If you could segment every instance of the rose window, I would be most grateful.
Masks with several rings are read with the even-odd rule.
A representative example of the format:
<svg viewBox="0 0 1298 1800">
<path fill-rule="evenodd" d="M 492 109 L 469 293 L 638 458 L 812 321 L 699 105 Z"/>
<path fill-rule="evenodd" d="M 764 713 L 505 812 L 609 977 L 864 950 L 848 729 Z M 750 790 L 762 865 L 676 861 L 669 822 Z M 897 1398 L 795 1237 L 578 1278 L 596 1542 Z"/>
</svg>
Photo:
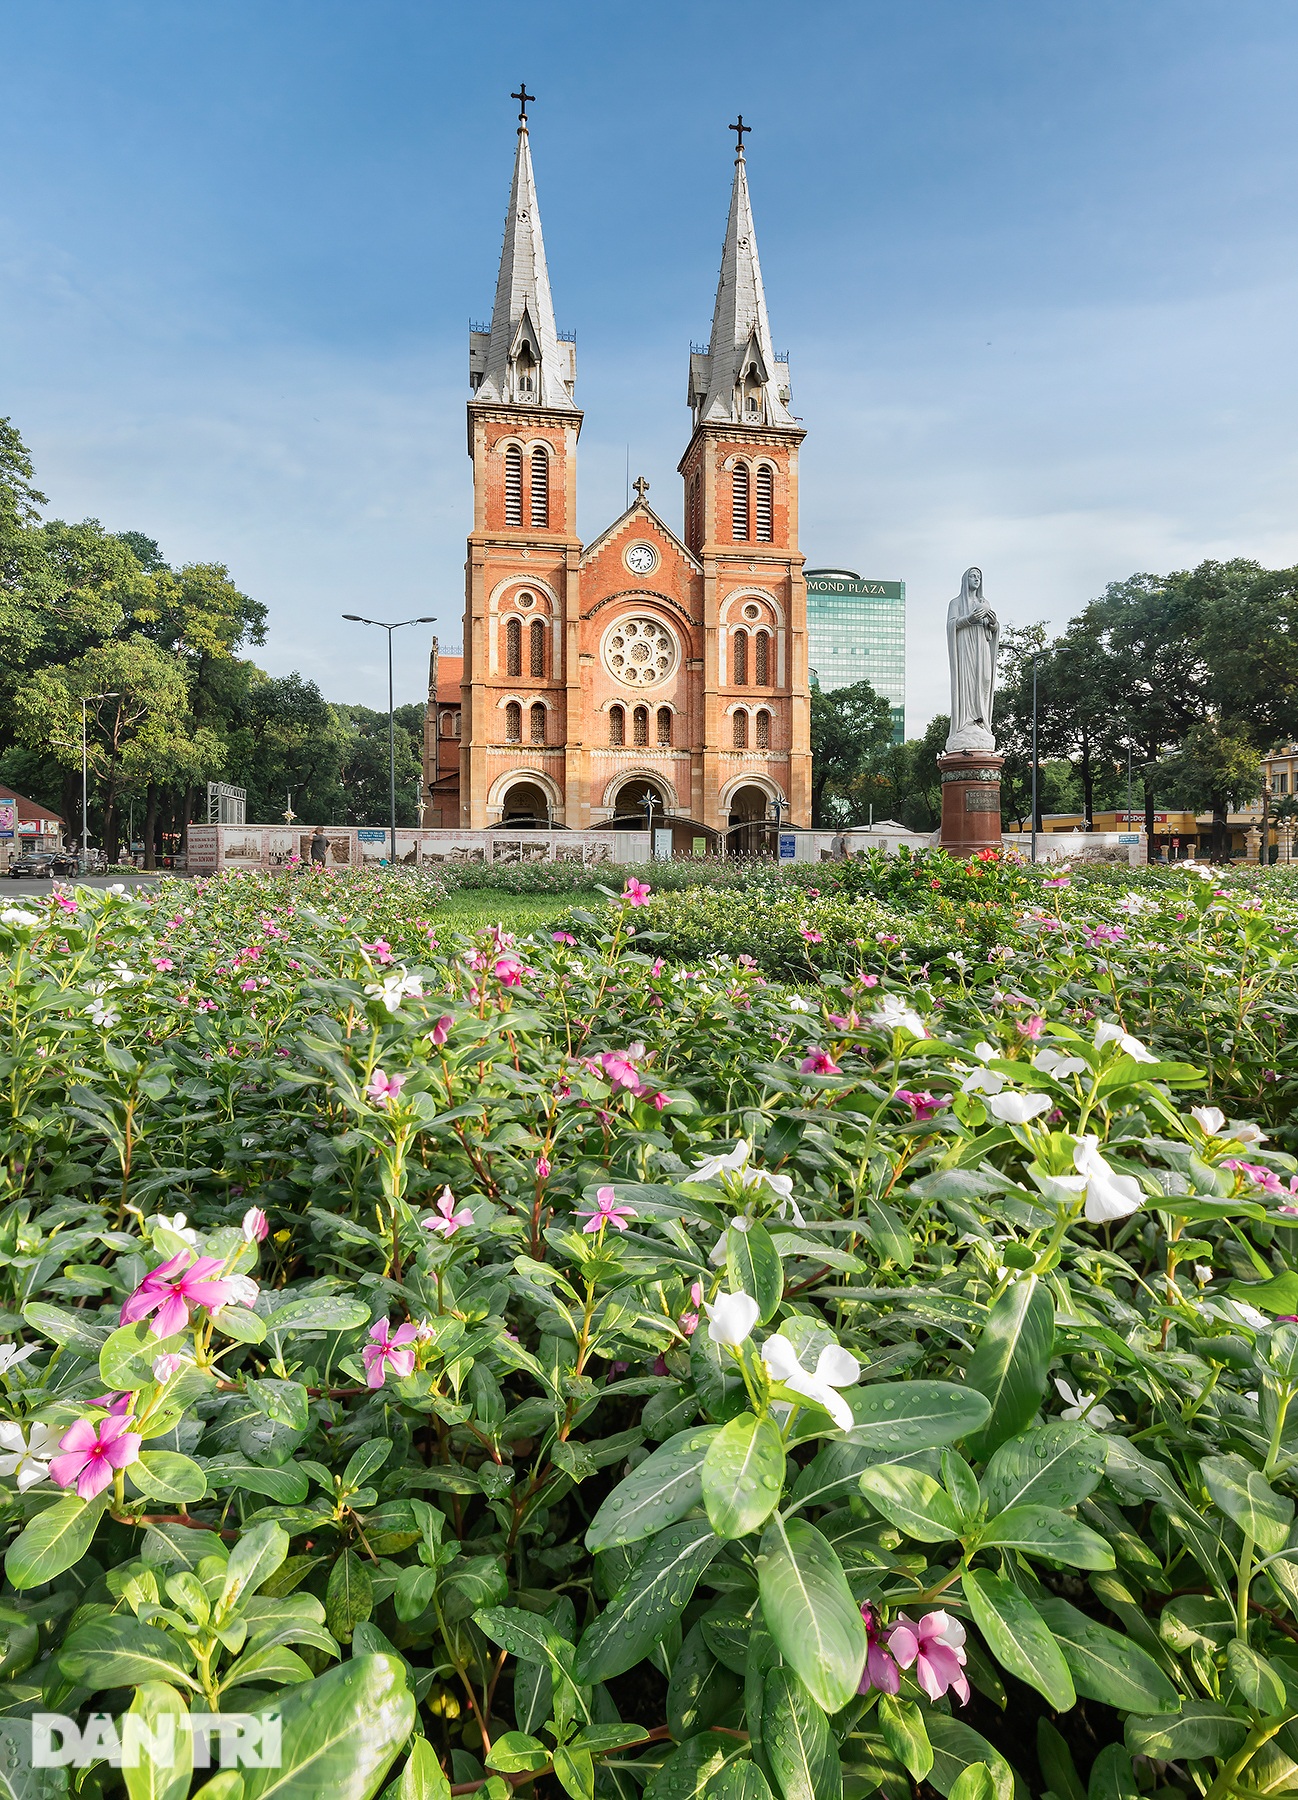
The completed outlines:
<svg viewBox="0 0 1298 1800">
<path fill-rule="evenodd" d="M 605 658 L 609 668 L 619 681 L 631 687 L 647 687 L 661 681 L 671 673 L 676 660 L 676 647 L 672 635 L 665 626 L 652 618 L 632 617 L 619 621 L 611 631 L 605 643 Z"/>
</svg>

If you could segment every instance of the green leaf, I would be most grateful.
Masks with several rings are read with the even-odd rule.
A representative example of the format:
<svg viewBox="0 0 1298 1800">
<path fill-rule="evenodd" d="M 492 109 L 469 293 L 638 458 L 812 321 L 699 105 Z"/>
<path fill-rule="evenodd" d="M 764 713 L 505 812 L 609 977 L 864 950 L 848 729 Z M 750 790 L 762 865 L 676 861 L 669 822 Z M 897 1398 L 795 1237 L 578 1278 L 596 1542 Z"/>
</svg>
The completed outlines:
<svg viewBox="0 0 1298 1800">
<path fill-rule="evenodd" d="M 1057 1800 L 1088 1800 L 1067 1743 L 1046 1718 L 1040 1718 L 1037 1725 L 1037 1756 L 1045 1787 L 1057 1796 Z"/>
<path fill-rule="evenodd" d="M 949 1800 L 995 1800 L 996 1789 L 992 1774 L 987 1764 L 979 1762 L 967 1765 L 950 1789 Z"/>
<path fill-rule="evenodd" d="M 917 1782 L 923 1782 L 933 1765 L 934 1755 L 925 1727 L 922 1711 L 916 1703 L 884 1693 L 878 1697 L 877 1716 L 880 1730 L 891 1752 Z"/>
<path fill-rule="evenodd" d="M 991 1418 L 970 1442 L 969 1453 L 976 1459 L 988 1456 L 996 1446 L 1022 1430 L 1036 1413 L 1044 1394 L 1054 1338 L 1054 1302 L 1049 1288 L 1034 1275 L 1017 1277 L 992 1306 L 965 1375 L 966 1384 L 991 1402 Z"/>
<path fill-rule="evenodd" d="M 781 1667 L 770 1670 L 765 1677 L 762 1708 L 762 1741 L 765 1754 L 784 1800 L 842 1800 L 842 1774 L 837 1748 L 823 1710 L 791 1669 Z"/>
<path fill-rule="evenodd" d="M 1241 1639 L 1233 1639 L 1227 1646 L 1227 1668 L 1236 1688 L 1248 1706 L 1268 1717 L 1279 1716 L 1287 1712 L 1285 1685 L 1269 1664 Z"/>
<path fill-rule="evenodd" d="M 1214 1503 L 1244 1531 L 1252 1536 L 1256 1546 L 1264 1555 L 1273 1555 L 1286 1546 L 1294 1512 L 1294 1501 L 1277 1493 L 1263 1475 L 1246 1462 L 1242 1456 L 1232 1455 L 1205 1458 L 1200 1465 L 1203 1480 Z"/>
<path fill-rule="evenodd" d="M 931 1708 L 926 1715 L 926 1726 L 934 1754 L 934 1763 L 928 1778 L 929 1783 L 940 1794 L 949 1798 L 962 1772 L 971 1765 L 981 1762 L 991 1770 L 996 1800 L 1014 1800 L 1015 1790 L 1014 1776 L 1004 1757 L 979 1733 L 959 1720 Z"/>
<path fill-rule="evenodd" d="M 722 1545 L 705 1520 L 688 1520 L 672 1526 L 651 1540 L 603 1612 L 585 1631 L 577 1648 L 574 1672 L 581 1682 L 606 1681 L 635 1667 L 661 1639 L 686 1606 L 702 1573 Z"/>
<path fill-rule="evenodd" d="M 1081 1568 L 1102 1570 L 1115 1568 L 1116 1560 L 1112 1549 L 1098 1533 L 1062 1512 L 1044 1506 L 1020 1505 L 1000 1514 L 985 1527 L 979 1540 L 982 1548 L 993 1546 L 1016 1550 L 1057 1563 Z"/>
<path fill-rule="evenodd" d="M 1080 1421 L 1054 1420 L 1007 1440 L 995 1450 L 979 1484 L 992 1516 L 1012 1506 L 1029 1504 L 1065 1508 L 1075 1505 L 1091 1494 L 1104 1474 L 1107 1452 L 1103 1436 Z"/>
<path fill-rule="evenodd" d="M 212 1317 L 213 1325 L 223 1335 L 236 1341 L 254 1345 L 262 1343 L 266 1336 L 266 1327 L 260 1316 L 248 1309 L 233 1305 L 228 1305 L 219 1309 Z"/>
<path fill-rule="evenodd" d="M 740 1685 L 734 1674 L 715 1656 L 700 1620 L 692 1626 L 672 1663 L 666 1706 L 666 1715 L 673 1739 L 679 1742 L 719 1721 L 740 1696 Z"/>
<path fill-rule="evenodd" d="M 74 1312 L 46 1303 L 30 1302 L 22 1308 L 23 1319 L 35 1330 L 56 1343 L 96 1362 L 109 1333 L 106 1327 L 98 1325 L 97 1320 L 102 1315 L 86 1312 Z"/>
<path fill-rule="evenodd" d="M 194 1656 L 185 1640 L 126 1615 L 100 1614 L 70 1633 L 56 1656 L 60 1673 L 69 1681 L 92 1690 L 156 1682 L 167 1684 L 178 1680 L 197 1691 L 199 1684 L 187 1673 L 194 1663 Z"/>
<path fill-rule="evenodd" d="M 409 1757 L 399 1777 L 385 1792 L 383 1800 L 451 1800 L 450 1785 L 431 1745 L 426 1739 L 418 1738 L 412 1743 Z"/>
<path fill-rule="evenodd" d="M 305 1472 L 292 1465 L 272 1469 L 248 1461 L 245 1457 L 232 1453 L 204 1460 L 203 1467 L 211 1487 L 235 1487 L 264 1496 L 282 1504 L 298 1504 L 305 1500 L 309 1489 L 309 1481 Z"/>
<path fill-rule="evenodd" d="M 1287 1270 L 1269 1280 L 1258 1282 L 1233 1281 L 1227 1290 L 1230 1297 L 1262 1311 L 1278 1315 L 1298 1315 L 1298 1271 Z"/>
<path fill-rule="evenodd" d="M 343 1474 L 343 1487 L 350 1490 L 358 1489 L 390 1456 L 393 1446 L 392 1439 L 378 1438 L 361 1446 L 349 1460 Z"/>
<path fill-rule="evenodd" d="M 497 1606 L 479 1610 L 473 1616 L 474 1622 L 487 1637 L 525 1664 L 546 1666 L 556 1686 L 562 1684 L 567 1694 L 566 1707 L 575 1702 L 583 1717 L 590 1716 L 583 1689 L 579 1687 L 573 1671 L 574 1648 L 543 1616 L 515 1607 Z"/>
<path fill-rule="evenodd" d="M 542 1770 L 549 1765 L 550 1755 L 543 1742 L 522 1732 L 509 1731 L 497 1737 L 485 1759 L 485 1767 L 507 1774 Z"/>
<path fill-rule="evenodd" d="M 711 1777 L 703 1791 L 705 1800 L 773 1800 L 771 1789 L 761 1769 L 752 1761 L 743 1760 L 729 1763 Z"/>
<path fill-rule="evenodd" d="M 355 1625 L 370 1618 L 374 1608 L 373 1585 L 368 1572 L 355 1552 L 347 1548 L 337 1559 L 329 1574 L 325 1602 L 327 1627 L 341 1643 L 350 1643 Z"/>
<path fill-rule="evenodd" d="M 750 1221 L 744 1231 L 732 1223 L 726 1230 L 726 1263 L 731 1291 L 748 1293 L 758 1303 L 760 1323 L 767 1324 L 778 1309 L 783 1295 L 783 1271 L 780 1258 L 766 1227 L 758 1221 Z"/>
<path fill-rule="evenodd" d="M 207 1492 L 207 1482 L 203 1469 L 188 1457 L 174 1451 L 143 1451 L 129 1469 L 129 1478 L 141 1493 L 175 1504 L 185 1505 L 201 1500 Z"/>
<path fill-rule="evenodd" d="M 154 1385 L 153 1363 L 159 1354 L 180 1344 L 179 1336 L 164 1343 L 154 1336 L 146 1319 L 115 1329 L 104 1342 L 99 1352 L 99 1371 L 101 1380 L 110 1391 L 136 1391 Z"/>
<path fill-rule="evenodd" d="M 759 1586 L 763 1616 L 774 1643 L 821 1707 L 830 1714 L 839 1711 L 856 1693 L 865 1660 L 866 1636 L 860 1609 L 854 1599 L 837 1556 L 825 1537 L 806 1521 L 774 1519 L 762 1537 L 758 1564 Z"/>
<path fill-rule="evenodd" d="M 584 1542 L 591 1551 L 601 1551 L 616 1545 L 634 1543 L 655 1534 L 703 1504 L 703 1468 L 707 1450 L 720 1429 L 716 1426 L 702 1426 L 677 1433 L 642 1462 L 606 1497 L 588 1528 Z"/>
<path fill-rule="evenodd" d="M 1127 1716 L 1124 1728 L 1126 1746 L 1131 1755 L 1144 1755 L 1163 1761 L 1231 1756 L 1241 1746 L 1248 1732 L 1248 1723 L 1222 1706 L 1209 1702 L 1184 1702 L 1175 1714 L 1153 1717 Z"/>
<path fill-rule="evenodd" d="M 251 1652 L 238 1659 L 222 1676 L 222 1692 L 227 1695 L 240 1685 L 294 1685 L 312 1679 L 313 1671 L 300 1655 L 283 1645 L 274 1645 Z"/>
<path fill-rule="evenodd" d="M 267 1332 L 320 1330 L 334 1332 L 354 1330 L 370 1323 L 372 1309 L 367 1303 L 337 1295 L 315 1295 L 291 1300 L 275 1309 L 265 1320 Z"/>
<path fill-rule="evenodd" d="M 567 1794 L 574 1800 L 594 1800 L 594 1763 L 590 1751 L 582 1749 L 571 1750 L 562 1745 L 555 1748 L 553 1762 L 555 1775 Z"/>
<path fill-rule="evenodd" d="M 881 1261 L 895 1263 L 902 1271 L 913 1267 L 915 1252 L 914 1243 L 897 1212 L 882 1201 L 875 1200 L 867 1206 L 867 1230 Z"/>
<path fill-rule="evenodd" d="M 296 1431 L 306 1431 L 309 1426 L 308 1396 L 304 1387 L 296 1381 L 248 1378 L 245 1385 L 248 1395 L 268 1419 Z"/>
<path fill-rule="evenodd" d="M 786 1454 L 779 1429 L 769 1415 L 759 1419 L 745 1412 L 722 1427 L 708 1448 L 703 1467 L 702 1484 L 704 1502 L 712 1528 L 723 1539 L 741 1538 L 756 1529 L 767 1519 L 779 1500 L 784 1480 Z"/>
<path fill-rule="evenodd" d="M 99 1521 L 109 1502 L 110 1493 L 106 1491 L 86 1503 L 73 1494 L 66 1496 L 32 1518 L 8 1550 L 5 1560 L 6 1575 L 15 1588 L 22 1590 L 50 1581 L 77 1563 L 88 1551 Z"/>
<path fill-rule="evenodd" d="M 245 1800 L 362 1800 L 372 1800 L 393 1760 L 409 1736 L 416 1714 L 415 1701 L 406 1685 L 404 1665 L 395 1656 L 371 1655 L 347 1661 L 312 1681 L 282 1692 L 254 1718 L 278 1711 L 281 1722 L 281 1758 L 280 1767 L 244 1770 Z"/>
<path fill-rule="evenodd" d="M 138 1742 L 138 1759 L 134 1767 L 124 1762 L 123 1772 L 129 1800 L 184 1800 L 189 1791 L 193 1766 L 193 1736 L 181 1723 L 187 1720 L 188 1709 L 180 1693 L 168 1683 L 150 1680 L 138 1686 L 128 1716 L 143 1721 L 144 1730 Z M 124 1735 L 132 1728 L 124 1726 Z"/>
<path fill-rule="evenodd" d="M 1154 1659 L 1129 1638 L 1091 1619 L 1065 1600 L 1044 1596 L 1037 1603 L 1037 1609 L 1062 1651 L 1078 1694 L 1123 1711 L 1148 1714 L 1174 1710 L 1180 1703 L 1180 1697 Z"/>
<path fill-rule="evenodd" d="M 1042 1694 L 1056 1711 L 1065 1711 L 1075 1703 L 1076 1693 L 1066 1659 L 1038 1611 L 1008 1578 L 983 1570 L 970 1570 L 964 1574 L 961 1585 L 975 1623 L 993 1655 L 1002 1666 Z"/>
<path fill-rule="evenodd" d="M 950 1496 L 940 1484 L 921 1470 L 907 1466 L 884 1464 L 865 1470 L 859 1478 L 860 1490 L 889 1523 L 921 1542 L 934 1543 L 949 1541 L 961 1537 L 962 1520 Z"/>
<path fill-rule="evenodd" d="M 290 1538 L 282 1527 L 271 1520 L 254 1527 L 241 1537 L 230 1554 L 217 1610 L 220 1615 L 228 1615 L 244 1593 L 252 1594 L 280 1567 L 288 1553 Z"/>
<path fill-rule="evenodd" d="M 219 1773 L 203 1785 L 193 1797 L 193 1800 L 244 1800 L 244 1784 L 242 1774 L 237 1770 L 227 1770 Z"/>
<path fill-rule="evenodd" d="M 1088 1800 L 1140 1800 L 1130 1755 L 1121 1743 L 1106 1745 L 1098 1754 L 1091 1768 L 1088 1790 Z"/>
<path fill-rule="evenodd" d="M 953 1383 L 918 1380 L 912 1382 L 878 1383 L 850 1390 L 844 1396 L 851 1406 L 856 1424 L 844 1435 L 851 1442 L 892 1458 L 957 1442 L 984 1425 L 992 1408 L 980 1392 Z"/>
</svg>

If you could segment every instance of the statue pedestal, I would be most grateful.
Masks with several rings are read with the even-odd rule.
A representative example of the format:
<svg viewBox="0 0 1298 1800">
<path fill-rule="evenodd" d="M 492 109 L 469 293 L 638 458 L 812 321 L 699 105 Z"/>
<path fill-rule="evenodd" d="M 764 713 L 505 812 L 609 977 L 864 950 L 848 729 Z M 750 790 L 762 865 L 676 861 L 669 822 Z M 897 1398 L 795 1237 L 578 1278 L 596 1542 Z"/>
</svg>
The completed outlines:
<svg viewBox="0 0 1298 1800">
<path fill-rule="evenodd" d="M 993 752 L 948 752 L 938 758 L 942 791 L 941 848 L 954 856 L 964 856 L 982 849 L 1001 846 L 1000 773 L 1004 759 Z"/>
</svg>

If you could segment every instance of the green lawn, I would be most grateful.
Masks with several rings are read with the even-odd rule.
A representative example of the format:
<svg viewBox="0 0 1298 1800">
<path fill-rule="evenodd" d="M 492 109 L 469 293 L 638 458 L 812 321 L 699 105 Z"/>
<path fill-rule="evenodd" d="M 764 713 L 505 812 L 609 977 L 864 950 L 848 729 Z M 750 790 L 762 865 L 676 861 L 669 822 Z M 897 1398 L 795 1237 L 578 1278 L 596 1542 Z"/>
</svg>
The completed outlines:
<svg viewBox="0 0 1298 1800">
<path fill-rule="evenodd" d="M 458 930 L 470 932 L 498 923 L 512 932 L 525 933 L 542 927 L 574 904 L 580 902 L 583 896 L 533 895 L 517 895 L 486 890 L 461 890 L 450 893 L 436 909 L 434 919 Z"/>
</svg>

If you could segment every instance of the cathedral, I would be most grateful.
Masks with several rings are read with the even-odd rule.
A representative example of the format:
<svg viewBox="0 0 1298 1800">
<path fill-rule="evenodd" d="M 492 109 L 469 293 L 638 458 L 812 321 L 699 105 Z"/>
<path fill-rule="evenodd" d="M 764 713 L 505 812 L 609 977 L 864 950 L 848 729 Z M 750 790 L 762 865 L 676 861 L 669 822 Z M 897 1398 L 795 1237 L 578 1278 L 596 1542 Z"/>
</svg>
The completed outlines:
<svg viewBox="0 0 1298 1800">
<path fill-rule="evenodd" d="M 576 533 L 577 449 L 583 414 L 576 403 L 576 344 L 556 328 L 531 156 L 525 90 L 500 266 L 490 328 L 470 330 L 468 427 L 475 507 L 467 555 L 463 659 L 442 658 L 433 678 L 426 745 L 426 824 L 474 829 L 504 825 L 585 829 L 616 825 L 671 829 L 673 852 L 771 849 L 769 820 L 809 825 L 811 772 L 805 586 L 798 537 L 798 450 L 805 432 L 791 411 L 788 365 L 773 349 L 754 230 L 740 120 L 729 211 L 709 345 L 689 358 L 690 434 L 681 460 L 683 527 L 679 536 L 647 501 L 648 482 L 637 480 L 633 504 L 589 544 Z"/>
</svg>

